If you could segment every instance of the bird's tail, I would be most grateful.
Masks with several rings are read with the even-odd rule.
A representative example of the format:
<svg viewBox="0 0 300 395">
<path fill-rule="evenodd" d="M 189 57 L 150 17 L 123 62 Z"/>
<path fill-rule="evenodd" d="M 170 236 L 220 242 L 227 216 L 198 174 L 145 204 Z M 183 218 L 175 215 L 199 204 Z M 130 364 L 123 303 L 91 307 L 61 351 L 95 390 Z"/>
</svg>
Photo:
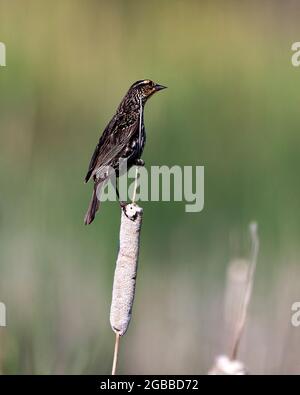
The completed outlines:
<svg viewBox="0 0 300 395">
<path fill-rule="evenodd" d="M 102 183 L 97 184 L 96 182 L 94 185 L 94 188 L 91 200 L 86 214 L 84 220 L 84 224 L 87 225 L 91 223 L 94 219 L 97 211 L 98 211 L 100 205 L 100 201 L 97 196 L 97 194 L 100 198 L 101 189 L 102 187 Z"/>
</svg>

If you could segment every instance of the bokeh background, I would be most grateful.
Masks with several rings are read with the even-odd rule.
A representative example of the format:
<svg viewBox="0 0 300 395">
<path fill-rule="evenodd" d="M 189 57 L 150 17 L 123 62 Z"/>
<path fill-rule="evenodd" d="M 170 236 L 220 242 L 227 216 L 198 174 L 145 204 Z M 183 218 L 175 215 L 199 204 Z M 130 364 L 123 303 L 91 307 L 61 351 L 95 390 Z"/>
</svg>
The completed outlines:
<svg viewBox="0 0 300 395">
<path fill-rule="evenodd" d="M 291 65 L 291 44 L 300 40 L 299 24 L 300 6 L 298 1 L 227 1 L 157 0 L 147 1 L 0 0 L 0 40 L 7 46 L 7 66 L 0 68 L 0 299 L 7 306 L 7 328 L 0 328 L 0 370 L 7 374 L 76 373 L 105 374 L 110 372 L 114 339 L 109 322 L 112 280 L 117 252 L 120 212 L 117 203 L 105 203 L 92 226 L 83 227 L 83 217 L 90 198 L 92 186 L 83 182 L 89 159 L 100 134 L 130 84 L 138 79 L 150 78 L 170 87 L 148 102 L 145 113 L 148 140 L 144 156 L 147 165 L 205 165 L 205 209 L 199 214 L 184 213 L 184 203 L 143 202 L 144 219 L 136 298 L 131 325 L 121 344 L 119 374 L 170 373 L 200 374 L 209 370 L 216 356 L 228 350 L 224 309 L 227 270 L 230 260 L 249 256 L 248 223 L 255 219 L 259 226 L 260 250 L 252 300 L 239 357 L 253 373 L 300 373 L 300 329 L 291 326 L 291 304 L 300 299 L 299 234 L 299 146 L 300 69 Z"/>
</svg>

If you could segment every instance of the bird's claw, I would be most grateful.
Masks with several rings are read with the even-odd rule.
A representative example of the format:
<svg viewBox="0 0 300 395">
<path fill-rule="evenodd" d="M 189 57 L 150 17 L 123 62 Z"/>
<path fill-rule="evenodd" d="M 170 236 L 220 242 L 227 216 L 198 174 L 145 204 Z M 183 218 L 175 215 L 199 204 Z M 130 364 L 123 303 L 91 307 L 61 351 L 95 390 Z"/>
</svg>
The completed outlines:
<svg viewBox="0 0 300 395">
<path fill-rule="evenodd" d="M 126 216 L 128 218 L 129 218 L 126 211 L 126 207 L 128 203 L 125 201 L 119 201 L 120 207 L 123 212 Z"/>
</svg>

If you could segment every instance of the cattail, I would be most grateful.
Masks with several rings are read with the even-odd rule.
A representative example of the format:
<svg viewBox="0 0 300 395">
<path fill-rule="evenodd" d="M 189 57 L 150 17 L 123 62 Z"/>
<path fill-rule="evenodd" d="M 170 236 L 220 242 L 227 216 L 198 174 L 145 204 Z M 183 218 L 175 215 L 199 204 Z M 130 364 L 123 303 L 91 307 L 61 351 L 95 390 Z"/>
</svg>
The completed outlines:
<svg viewBox="0 0 300 395">
<path fill-rule="evenodd" d="M 242 362 L 238 361 L 237 357 L 239 346 L 245 326 L 249 304 L 251 299 L 252 292 L 257 261 L 257 257 L 259 248 L 259 241 L 257 233 L 257 223 L 251 223 L 249 227 L 251 240 L 251 255 L 249 261 L 236 261 L 231 264 L 229 268 L 227 280 L 227 296 L 226 294 L 227 307 L 234 301 L 236 304 L 234 308 L 231 305 L 231 317 L 234 321 L 234 334 L 229 357 L 225 355 L 221 355 L 217 357 L 213 366 L 208 374 L 217 375 L 242 375 L 246 374 L 246 370 Z M 229 316 L 227 308 L 226 311 L 226 319 Z"/>
<path fill-rule="evenodd" d="M 236 334 L 237 324 L 240 320 L 241 310 L 247 285 L 249 267 L 250 263 L 248 259 L 234 259 L 230 262 L 227 270 L 225 294 L 224 297 L 224 318 L 225 322 L 224 345 L 229 352 L 232 352 Z"/>
<path fill-rule="evenodd" d="M 115 350 L 112 374 L 115 374 L 120 336 L 122 336 L 126 333 L 131 317 L 134 298 L 137 272 L 138 257 L 139 253 L 140 234 L 143 210 L 136 203 L 132 203 L 125 206 L 121 216 L 120 237 L 120 243 L 119 250 L 114 277 L 110 317 L 110 321 L 112 329 L 116 334 Z"/>
<path fill-rule="evenodd" d="M 251 254 L 248 269 L 246 281 L 244 294 L 241 305 L 240 310 L 240 314 L 236 324 L 235 334 L 233 342 L 232 349 L 230 355 L 232 360 L 236 359 L 237 355 L 238 349 L 245 326 L 248 309 L 250 302 L 253 288 L 254 278 L 257 262 L 257 258 L 259 247 L 259 241 L 257 233 L 257 224 L 253 222 L 249 226 L 251 241 Z"/>
</svg>

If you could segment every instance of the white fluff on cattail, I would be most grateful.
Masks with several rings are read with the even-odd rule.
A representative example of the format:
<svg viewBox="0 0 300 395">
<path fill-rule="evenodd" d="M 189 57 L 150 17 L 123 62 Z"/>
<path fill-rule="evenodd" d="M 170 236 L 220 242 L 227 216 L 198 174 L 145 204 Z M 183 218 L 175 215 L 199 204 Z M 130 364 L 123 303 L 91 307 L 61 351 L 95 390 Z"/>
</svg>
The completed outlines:
<svg viewBox="0 0 300 395">
<path fill-rule="evenodd" d="M 134 203 L 126 206 L 122 212 L 120 231 L 120 243 L 114 278 L 110 316 L 110 321 L 113 331 L 122 337 L 126 333 L 131 317 L 133 303 L 134 299 L 138 260 L 140 239 L 143 209 Z"/>
<path fill-rule="evenodd" d="M 246 373 L 245 367 L 244 367 L 243 363 L 237 360 L 230 360 L 227 356 L 223 355 L 216 357 L 215 363 L 213 367 L 208 374 L 211 375 L 245 375 Z"/>
</svg>

